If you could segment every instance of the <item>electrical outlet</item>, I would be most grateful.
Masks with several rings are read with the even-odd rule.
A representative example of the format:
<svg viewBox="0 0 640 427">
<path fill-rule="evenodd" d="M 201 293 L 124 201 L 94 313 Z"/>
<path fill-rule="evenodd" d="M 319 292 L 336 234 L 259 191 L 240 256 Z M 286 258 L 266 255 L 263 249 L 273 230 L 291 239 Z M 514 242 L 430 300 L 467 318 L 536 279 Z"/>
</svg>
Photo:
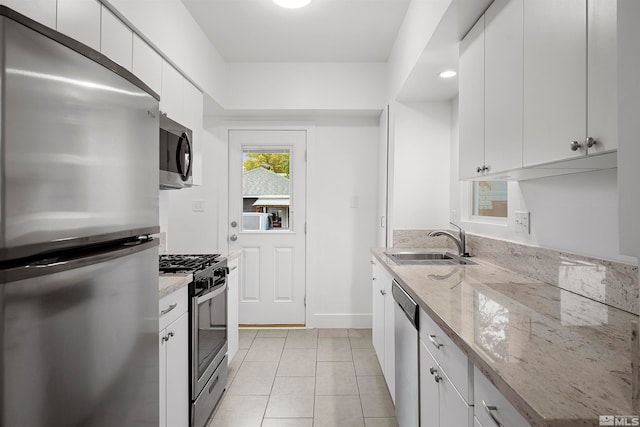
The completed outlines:
<svg viewBox="0 0 640 427">
<path fill-rule="evenodd" d="M 526 234 L 530 234 L 530 212 L 525 212 L 519 211 L 521 212 L 515 212 L 515 221 L 516 225 L 515 228 L 517 233 Z"/>
</svg>

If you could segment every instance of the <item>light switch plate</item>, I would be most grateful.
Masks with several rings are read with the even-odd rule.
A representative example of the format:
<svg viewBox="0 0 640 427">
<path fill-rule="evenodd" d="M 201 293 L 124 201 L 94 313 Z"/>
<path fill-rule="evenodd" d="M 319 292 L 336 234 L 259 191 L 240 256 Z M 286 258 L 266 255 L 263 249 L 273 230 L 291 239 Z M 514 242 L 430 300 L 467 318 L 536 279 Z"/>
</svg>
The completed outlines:
<svg viewBox="0 0 640 427">
<path fill-rule="evenodd" d="M 192 203 L 192 212 L 204 212 L 205 210 L 205 201 L 203 200 L 193 200 Z"/>
<path fill-rule="evenodd" d="M 530 234 L 530 212 L 517 211 L 515 214 L 515 223 L 516 232 L 522 234 Z"/>
</svg>

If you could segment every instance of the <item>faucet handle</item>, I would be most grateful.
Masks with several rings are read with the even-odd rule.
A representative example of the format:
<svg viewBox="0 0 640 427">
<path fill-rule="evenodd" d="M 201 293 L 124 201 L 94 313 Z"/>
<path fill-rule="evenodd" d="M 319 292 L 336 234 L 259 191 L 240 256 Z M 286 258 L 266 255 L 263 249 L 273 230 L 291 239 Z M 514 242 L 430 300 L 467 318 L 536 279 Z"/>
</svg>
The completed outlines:
<svg viewBox="0 0 640 427">
<path fill-rule="evenodd" d="M 461 227 L 453 222 L 451 221 L 450 220 L 450 224 L 457 228 L 459 231 L 463 231 L 462 227 Z"/>
</svg>

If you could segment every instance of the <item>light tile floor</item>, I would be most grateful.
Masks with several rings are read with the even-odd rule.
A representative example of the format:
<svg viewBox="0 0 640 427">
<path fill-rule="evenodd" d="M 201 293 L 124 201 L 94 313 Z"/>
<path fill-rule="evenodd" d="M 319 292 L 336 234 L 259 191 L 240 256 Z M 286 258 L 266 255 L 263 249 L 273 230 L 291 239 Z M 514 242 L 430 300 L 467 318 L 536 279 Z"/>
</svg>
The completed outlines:
<svg viewBox="0 0 640 427">
<path fill-rule="evenodd" d="M 239 351 L 230 365 L 227 388 L 209 423 L 209 427 L 384 427 L 397 427 L 394 407 L 372 345 L 371 329 L 240 329 Z"/>
</svg>

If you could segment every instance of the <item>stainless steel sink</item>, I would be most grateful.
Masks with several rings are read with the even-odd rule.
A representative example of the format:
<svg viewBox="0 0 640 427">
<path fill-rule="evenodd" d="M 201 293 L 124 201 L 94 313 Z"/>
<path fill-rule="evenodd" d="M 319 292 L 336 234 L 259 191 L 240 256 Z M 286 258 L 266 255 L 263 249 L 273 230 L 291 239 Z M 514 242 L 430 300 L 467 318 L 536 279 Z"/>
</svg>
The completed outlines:
<svg viewBox="0 0 640 427">
<path fill-rule="evenodd" d="M 473 265 L 477 264 L 468 259 L 444 252 L 419 252 L 408 251 L 404 252 L 386 252 L 384 253 L 396 263 L 402 265 Z"/>
</svg>

